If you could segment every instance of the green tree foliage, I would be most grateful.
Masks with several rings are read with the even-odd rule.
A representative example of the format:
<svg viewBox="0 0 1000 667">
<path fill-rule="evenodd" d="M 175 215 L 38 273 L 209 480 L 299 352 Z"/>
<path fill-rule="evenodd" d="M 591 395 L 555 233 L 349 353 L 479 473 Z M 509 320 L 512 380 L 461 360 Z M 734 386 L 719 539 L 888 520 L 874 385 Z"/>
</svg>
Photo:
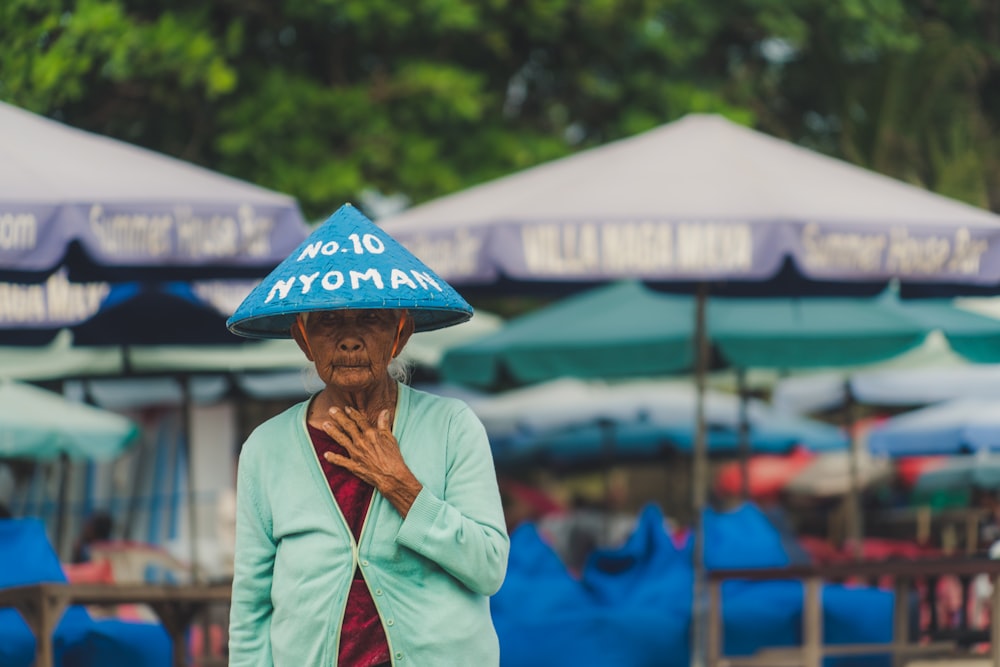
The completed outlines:
<svg viewBox="0 0 1000 667">
<path fill-rule="evenodd" d="M 10 0 L 0 4 L 0 99 L 63 120 L 70 124 L 117 137 L 189 159 L 205 161 L 212 141 L 217 100 L 234 92 L 239 73 L 234 65 L 239 54 L 239 36 L 227 32 L 220 36 L 212 31 L 207 10 L 173 11 L 150 11 L 145 2 L 129 6 L 113 0 L 82 0 L 73 3 L 56 0 Z"/>
<path fill-rule="evenodd" d="M 308 216 L 322 217 L 344 200 L 359 201 L 365 191 L 403 195 L 417 202 L 676 119 L 688 112 L 718 112 L 769 132 L 971 202 L 1000 209 L 998 54 L 1000 19 L 992 2 L 935 3 L 913 0 L 437 0 L 243 0 L 7 0 L 0 4 L 0 98 L 75 125 L 153 148 L 297 196 Z"/>
<path fill-rule="evenodd" d="M 837 3 L 799 2 L 795 8 L 795 22 L 774 30 L 760 42 L 773 56 L 758 58 L 745 74 L 748 100 L 756 96 L 763 108 L 752 102 L 764 127 L 773 132 L 872 169 L 984 207 L 1000 210 L 1000 166 L 997 162 L 1000 115 L 1000 6 L 990 2 L 932 3 L 909 0 L 845 0 Z"/>
</svg>

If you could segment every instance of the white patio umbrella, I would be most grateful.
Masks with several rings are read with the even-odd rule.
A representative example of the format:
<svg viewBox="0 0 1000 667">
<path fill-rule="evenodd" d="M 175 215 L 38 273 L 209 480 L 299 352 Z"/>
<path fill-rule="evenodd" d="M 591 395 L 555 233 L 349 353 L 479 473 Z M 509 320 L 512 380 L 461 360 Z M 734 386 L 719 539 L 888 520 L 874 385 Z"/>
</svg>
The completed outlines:
<svg viewBox="0 0 1000 667">
<path fill-rule="evenodd" d="M 262 278 L 304 239 L 307 231 L 303 217 L 292 197 L 109 137 L 87 132 L 8 104 L 0 103 L 0 240 L 0 280 L 36 282 L 66 265 L 73 280 L 97 280 Z"/>
<path fill-rule="evenodd" d="M 898 279 L 904 284 L 997 285 L 1000 281 L 1000 216 L 746 128 L 714 115 L 692 114 L 672 123 L 436 199 L 380 221 L 381 225 L 452 284 L 466 287 L 495 285 L 499 281 L 571 283 L 596 282 L 627 277 L 666 282 L 757 283 L 741 286 L 748 295 L 804 288 L 802 281 L 820 281 L 827 292 L 845 291 L 846 284 L 877 283 Z"/>
<path fill-rule="evenodd" d="M 822 453 L 818 456 L 803 469 L 795 474 L 784 487 L 790 493 L 819 497 L 841 496 L 850 492 L 852 485 L 856 484 L 863 488 L 887 479 L 893 475 L 893 467 L 888 458 L 872 456 L 866 452 L 862 453 L 855 464 L 856 470 L 852 475 L 852 463 L 846 451 Z"/>
</svg>

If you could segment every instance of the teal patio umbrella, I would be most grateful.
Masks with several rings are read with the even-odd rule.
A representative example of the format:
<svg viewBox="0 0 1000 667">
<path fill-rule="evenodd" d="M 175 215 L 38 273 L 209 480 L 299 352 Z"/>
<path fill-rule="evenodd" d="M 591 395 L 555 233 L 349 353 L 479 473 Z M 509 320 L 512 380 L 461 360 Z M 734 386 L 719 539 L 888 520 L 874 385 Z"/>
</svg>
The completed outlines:
<svg viewBox="0 0 1000 667">
<path fill-rule="evenodd" d="M 974 487 L 993 490 L 1000 489 L 1000 454 L 985 452 L 970 454 L 949 456 L 939 465 L 921 473 L 916 480 L 913 488 L 914 492 L 923 493 L 938 491 L 947 491 L 966 490 Z"/>
<path fill-rule="evenodd" d="M 624 282 L 561 300 L 543 309 L 512 319 L 495 332 L 448 350 L 441 359 L 440 372 L 445 380 L 475 387 L 491 387 L 501 384 L 522 385 L 564 377 L 575 377 L 585 379 L 624 378 L 675 373 L 691 368 L 693 356 L 691 339 L 693 306 L 690 299 L 655 293 L 634 282 Z"/>
<path fill-rule="evenodd" d="M 19 382 L 4 380 L 0 382 L 0 459 L 28 459 L 36 461 L 61 461 L 61 467 L 56 534 L 57 544 L 61 547 L 64 533 L 67 477 L 70 460 L 107 461 L 117 457 L 138 440 L 140 432 L 138 426 L 131 420 L 121 415 L 81 403 L 68 400 L 58 394 Z"/>
<path fill-rule="evenodd" d="M 599 378 L 650 376 L 693 371 L 695 367 L 695 299 L 656 292 L 635 281 L 623 281 L 569 297 L 546 308 L 511 320 L 499 332 L 450 350 L 442 360 L 441 373 L 445 380 L 477 387 L 492 387 L 537 382 L 558 377 Z M 877 297 L 773 297 L 754 299 L 715 297 L 705 305 L 706 338 L 717 364 L 740 370 L 742 395 L 742 371 L 749 368 L 800 369 L 866 364 L 889 359 L 919 346 L 934 331 L 942 332 L 954 351 L 978 362 L 1000 361 L 1000 320 L 962 309 L 945 300 L 904 301 L 890 288 Z M 744 461 L 749 453 L 745 444 L 740 450 Z"/>
<path fill-rule="evenodd" d="M 133 421 L 121 415 L 81 403 L 68 400 L 58 394 L 23 383 L 3 380 L 0 384 L 0 458 L 21 458 L 43 461 L 54 460 L 64 456 L 72 460 L 113 460 L 136 442 L 140 430 Z"/>
<path fill-rule="evenodd" d="M 696 303 L 691 297 L 655 292 L 634 281 L 623 281 L 563 299 L 546 308 L 513 319 L 496 332 L 450 350 L 443 357 L 440 371 L 445 380 L 477 387 L 527 384 L 561 377 L 602 378 L 649 376 L 686 372 L 694 368 L 693 315 Z M 901 301 L 891 290 L 875 298 L 716 298 L 707 303 L 707 334 L 718 364 L 734 368 L 814 368 L 866 364 L 894 357 L 920 345 L 933 330 L 942 331 L 954 351 L 977 362 L 1000 361 L 1000 320 L 959 308 L 946 301 Z"/>
</svg>

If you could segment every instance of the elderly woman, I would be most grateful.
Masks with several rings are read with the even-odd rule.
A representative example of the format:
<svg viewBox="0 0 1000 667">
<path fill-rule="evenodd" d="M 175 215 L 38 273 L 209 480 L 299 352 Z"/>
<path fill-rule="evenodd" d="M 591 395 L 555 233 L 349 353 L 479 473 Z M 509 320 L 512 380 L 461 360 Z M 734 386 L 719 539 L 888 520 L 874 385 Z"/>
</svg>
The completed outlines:
<svg viewBox="0 0 1000 667">
<path fill-rule="evenodd" d="M 312 666 L 435 665 L 498 665 L 499 649 L 489 610 L 489 597 L 499 589 L 504 577 L 509 546 L 489 445 L 482 425 L 465 403 L 414 390 L 391 375 L 390 366 L 414 332 L 468 320 L 472 309 L 443 281 L 351 206 L 342 207 L 251 293 L 228 322 L 234 332 L 253 337 L 292 336 L 321 378 L 326 388 L 257 428 L 243 446 L 238 466 L 236 543 L 230 629 L 230 665 Z"/>
</svg>

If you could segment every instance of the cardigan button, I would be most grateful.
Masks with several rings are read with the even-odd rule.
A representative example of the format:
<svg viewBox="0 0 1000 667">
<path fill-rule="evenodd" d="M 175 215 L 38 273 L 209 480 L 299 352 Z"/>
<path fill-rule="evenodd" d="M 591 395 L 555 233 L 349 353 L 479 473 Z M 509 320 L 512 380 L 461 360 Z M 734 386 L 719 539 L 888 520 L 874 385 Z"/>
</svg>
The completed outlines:
<svg viewBox="0 0 1000 667">
<path fill-rule="evenodd" d="M 394 624 L 394 620 L 392 619 L 387 619 L 386 623 L 388 627 L 389 626 L 393 626 Z"/>
<path fill-rule="evenodd" d="M 374 591 L 376 596 L 381 596 L 382 594 L 382 589 L 378 588 Z"/>
</svg>

